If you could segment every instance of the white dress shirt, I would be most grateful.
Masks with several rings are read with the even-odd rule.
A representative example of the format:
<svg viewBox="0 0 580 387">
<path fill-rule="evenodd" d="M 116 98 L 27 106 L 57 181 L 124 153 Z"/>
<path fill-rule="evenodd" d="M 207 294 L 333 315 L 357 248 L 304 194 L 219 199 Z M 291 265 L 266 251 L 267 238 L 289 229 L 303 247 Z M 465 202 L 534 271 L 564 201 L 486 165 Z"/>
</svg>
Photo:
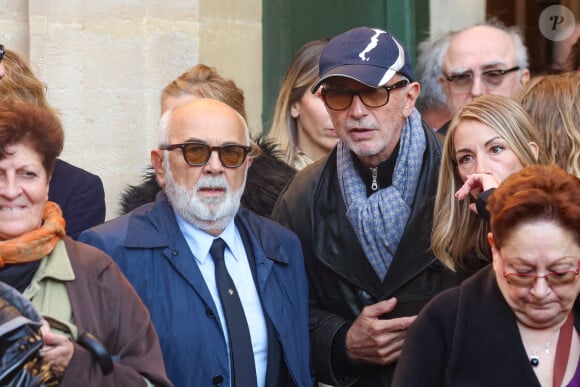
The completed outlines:
<svg viewBox="0 0 580 387">
<path fill-rule="evenodd" d="M 224 254 L 225 264 L 238 292 L 249 327 L 254 356 L 258 386 L 265 387 L 268 345 L 267 328 L 259 296 L 255 285 L 243 242 L 233 219 L 219 236 L 215 237 L 189 224 L 174 211 L 178 225 L 194 257 L 212 297 L 217 309 L 222 329 L 228 349 L 228 359 L 230 359 L 228 333 L 226 322 L 215 279 L 215 269 L 213 260 L 209 252 L 214 239 L 221 238 L 225 241 L 227 247 Z"/>
</svg>

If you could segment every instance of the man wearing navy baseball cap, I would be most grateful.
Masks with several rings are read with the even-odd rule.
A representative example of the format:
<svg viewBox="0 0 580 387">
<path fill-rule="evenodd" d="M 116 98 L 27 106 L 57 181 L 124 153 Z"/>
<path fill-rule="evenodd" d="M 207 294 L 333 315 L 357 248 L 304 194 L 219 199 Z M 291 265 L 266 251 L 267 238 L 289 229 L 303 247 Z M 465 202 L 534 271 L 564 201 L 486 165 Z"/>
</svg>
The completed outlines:
<svg viewBox="0 0 580 387">
<path fill-rule="evenodd" d="M 442 148 L 433 131 L 423 123 L 414 106 L 421 86 L 413 80 L 412 67 L 405 46 L 390 33 L 376 28 L 361 27 L 344 32 L 331 40 L 322 53 L 319 64 L 320 78 L 312 87 L 313 94 L 320 91 L 340 141 L 328 157 L 299 172 L 281 196 L 273 213 L 273 218 L 297 233 L 302 243 L 310 287 L 310 323 L 312 359 L 317 380 L 339 386 L 389 386 L 408 328 L 421 308 L 437 293 L 460 282 L 458 276 L 443 268 L 430 251 L 430 242 L 433 208 Z"/>
</svg>

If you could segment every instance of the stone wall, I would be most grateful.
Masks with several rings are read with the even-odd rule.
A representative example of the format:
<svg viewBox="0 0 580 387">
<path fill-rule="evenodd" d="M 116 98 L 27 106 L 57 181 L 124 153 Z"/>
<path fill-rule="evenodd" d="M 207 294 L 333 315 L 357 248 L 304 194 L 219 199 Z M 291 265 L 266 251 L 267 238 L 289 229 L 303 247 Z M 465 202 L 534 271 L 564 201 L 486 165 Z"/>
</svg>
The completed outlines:
<svg viewBox="0 0 580 387">
<path fill-rule="evenodd" d="M 108 219 L 117 215 L 119 195 L 127 184 L 136 184 L 149 161 L 150 150 L 156 146 L 156 129 L 159 116 L 159 95 L 164 86 L 193 65 L 203 63 L 213 66 L 224 76 L 233 80 L 245 91 L 249 123 L 254 135 L 261 132 L 260 116 L 262 83 L 261 0 L 194 0 L 184 1 L 138 0 L 0 0 L 0 43 L 28 58 L 37 76 L 47 84 L 49 102 L 59 111 L 65 130 L 65 148 L 61 158 L 102 177 L 105 186 Z"/>
</svg>

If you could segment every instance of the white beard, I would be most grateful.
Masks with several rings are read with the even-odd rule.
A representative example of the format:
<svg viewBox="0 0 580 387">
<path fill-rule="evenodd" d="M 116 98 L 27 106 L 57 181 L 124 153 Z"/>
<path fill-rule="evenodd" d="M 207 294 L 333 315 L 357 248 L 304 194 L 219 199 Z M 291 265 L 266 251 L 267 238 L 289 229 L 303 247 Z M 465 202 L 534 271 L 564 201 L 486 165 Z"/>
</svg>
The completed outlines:
<svg viewBox="0 0 580 387">
<path fill-rule="evenodd" d="M 169 201 L 177 213 L 185 220 L 192 225 L 204 231 L 209 233 L 217 231 L 221 232 L 235 216 L 240 206 L 240 201 L 245 187 L 246 177 L 240 188 L 234 192 L 230 189 L 229 185 L 224 175 L 216 176 L 207 176 L 201 175 L 191 192 L 184 186 L 177 183 L 173 177 L 167 158 L 164 161 L 166 173 L 165 184 L 164 190 L 167 196 Z M 226 194 L 225 197 L 205 197 L 198 194 L 200 187 L 207 188 L 216 188 L 225 189 Z"/>
</svg>

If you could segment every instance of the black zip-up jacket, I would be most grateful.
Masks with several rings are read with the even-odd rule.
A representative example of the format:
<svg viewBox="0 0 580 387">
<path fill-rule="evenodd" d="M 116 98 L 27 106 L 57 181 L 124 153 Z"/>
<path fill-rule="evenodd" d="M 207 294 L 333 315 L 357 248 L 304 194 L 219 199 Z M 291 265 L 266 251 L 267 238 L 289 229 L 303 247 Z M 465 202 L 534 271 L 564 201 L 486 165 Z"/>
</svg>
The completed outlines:
<svg viewBox="0 0 580 387">
<path fill-rule="evenodd" d="M 336 149 L 325 159 L 314 164 L 299 172 L 281 195 L 272 215 L 273 219 L 294 231 L 301 239 L 309 282 L 311 356 L 317 380 L 340 386 L 390 386 L 395 364 L 383 367 L 354 364 L 347 358 L 344 340 L 347 329 L 359 315 L 364 307 L 392 297 L 399 299 L 397 306 L 385 319 L 416 315 L 433 296 L 445 289 L 460 284 L 460 278 L 443 267 L 431 252 L 430 245 L 434 199 L 436 192 L 442 147 L 434 132 L 424 124 L 427 145 L 424 155 L 422 169 L 409 220 L 389 270 L 384 281 L 380 281 L 367 259 L 357 238 L 346 216 L 344 203 L 338 181 Z"/>
</svg>

